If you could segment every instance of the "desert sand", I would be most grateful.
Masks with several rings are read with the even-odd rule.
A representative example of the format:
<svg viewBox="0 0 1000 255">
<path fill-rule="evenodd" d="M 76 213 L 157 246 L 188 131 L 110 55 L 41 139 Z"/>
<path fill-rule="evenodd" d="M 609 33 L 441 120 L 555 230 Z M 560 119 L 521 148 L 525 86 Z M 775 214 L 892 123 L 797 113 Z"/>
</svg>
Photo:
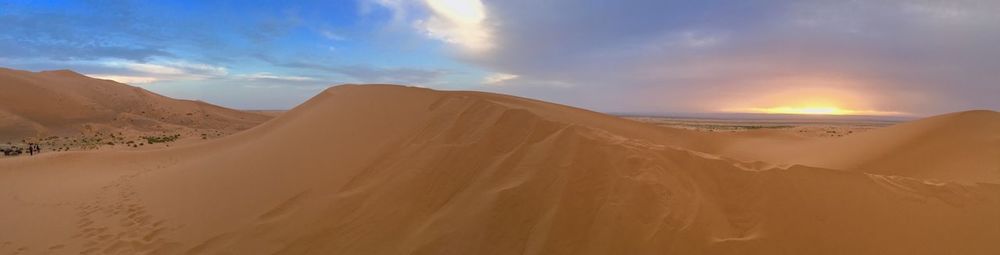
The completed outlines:
<svg viewBox="0 0 1000 255">
<path fill-rule="evenodd" d="M 168 137 L 177 136 L 176 142 L 208 140 L 248 129 L 272 118 L 267 114 L 234 110 L 198 101 L 180 100 L 159 95 L 144 89 L 106 80 L 91 78 L 69 70 L 34 72 L 0 68 L 0 144 L 23 147 L 24 143 L 39 143 L 44 151 L 108 149 L 145 149 L 150 142 L 142 137 Z"/>
<path fill-rule="evenodd" d="M 390 85 L 342 85 L 328 89 L 307 102 L 249 130 L 216 139 L 153 150 L 129 151 L 112 150 L 56 152 L 0 160 L 0 253 L 13 254 L 1000 254 L 1000 112 L 970 111 L 923 119 L 840 137 L 812 137 L 768 130 L 722 133 L 664 127 L 540 101 L 490 93 L 434 90 Z"/>
</svg>

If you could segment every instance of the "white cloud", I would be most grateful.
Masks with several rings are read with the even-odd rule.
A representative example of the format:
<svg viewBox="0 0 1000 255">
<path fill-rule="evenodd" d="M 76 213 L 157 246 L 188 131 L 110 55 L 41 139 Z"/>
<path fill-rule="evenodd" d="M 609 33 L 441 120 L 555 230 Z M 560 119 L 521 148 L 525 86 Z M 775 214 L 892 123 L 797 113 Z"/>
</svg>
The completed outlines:
<svg viewBox="0 0 1000 255">
<path fill-rule="evenodd" d="M 428 36 L 442 41 L 461 46 L 466 49 L 475 52 L 479 52 L 491 49 L 493 45 L 491 33 L 485 23 L 487 15 L 484 5 L 478 0 L 426 0 L 425 3 L 433 15 L 425 19 L 415 21 L 414 25 Z"/>
<path fill-rule="evenodd" d="M 223 67 L 177 59 L 158 58 L 147 62 L 141 62 L 117 59 L 106 59 L 91 61 L 72 61 L 62 63 L 72 66 L 77 66 L 81 68 L 92 77 L 117 81 L 122 83 L 137 84 L 144 84 L 162 81 L 187 80 L 201 80 L 224 77 L 228 76 L 228 70 Z"/>
<path fill-rule="evenodd" d="M 484 84 L 491 85 L 503 85 L 504 82 L 510 80 L 518 78 L 519 76 L 514 74 L 502 73 L 494 73 L 484 77 L 483 82 Z"/>
<path fill-rule="evenodd" d="M 361 11 L 363 15 L 371 12 L 371 6 L 379 6 L 388 10 L 392 15 L 392 24 L 396 25 L 407 22 L 418 32 L 430 38 L 458 46 L 471 53 L 480 53 L 491 49 L 495 46 L 491 30 L 487 23 L 487 9 L 480 0 L 364 0 L 361 5 Z M 409 13 L 428 13 L 423 17 L 409 17 Z"/>
<path fill-rule="evenodd" d="M 207 64 L 190 62 L 181 60 L 168 60 L 166 61 L 162 61 L 161 64 L 162 65 L 179 69 L 183 70 L 187 73 L 197 74 L 207 76 L 223 76 L 228 75 L 228 71 L 225 67 L 215 66 Z"/>
<path fill-rule="evenodd" d="M 163 65 L 150 64 L 146 63 L 140 63 L 129 61 L 111 61 L 107 62 L 104 62 L 104 66 L 122 68 L 134 71 L 139 72 L 150 74 L 165 75 L 177 75 L 186 73 L 183 70 L 176 68 Z"/>
<path fill-rule="evenodd" d="M 116 75 L 98 74 L 84 74 L 87 76 L 94 78 L 101 79 L 110 80 L 121 83 L 132 84 L 145 84 L 154 82 L 159 80 L 155 77 L 135 76 Z"/>
<path fill-rule="evenodd" d="M 316 81 L 317 79 L 310 77 L 301 76 L 297 76 L 277 75 L 265 72 L 258 73 L 243 75 L 239 77 L 250 80 L 271 80 L 292 81 Z"/>
</svg>

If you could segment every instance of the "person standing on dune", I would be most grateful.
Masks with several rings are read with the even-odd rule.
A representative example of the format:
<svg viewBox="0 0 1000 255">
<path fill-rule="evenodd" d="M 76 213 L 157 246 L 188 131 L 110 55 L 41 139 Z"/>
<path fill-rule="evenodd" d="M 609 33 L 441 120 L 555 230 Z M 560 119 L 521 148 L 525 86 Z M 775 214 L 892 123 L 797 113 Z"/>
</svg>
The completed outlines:
<svg viewBox="0 0 1000 255">
<path fill-rule="evenodd" d="M 28 151 L 29 151 L 29 155 L 34 155 L 40 153 L 40 146 L 36 144 L 32 143 L 29 143 L 28 146 L 29 146 Z"/>
</svg>

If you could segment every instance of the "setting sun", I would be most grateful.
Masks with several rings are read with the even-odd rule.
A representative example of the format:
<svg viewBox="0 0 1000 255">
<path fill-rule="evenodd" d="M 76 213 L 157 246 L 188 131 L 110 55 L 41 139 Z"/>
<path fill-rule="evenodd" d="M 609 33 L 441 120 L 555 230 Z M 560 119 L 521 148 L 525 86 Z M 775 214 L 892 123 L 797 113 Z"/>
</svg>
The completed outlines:
<svg viewBox="0 0 1000 255">
<path fill-rule="evenodd" d="M 723 98 L 715 103 L 723 107 L 716 108 L 723 112 L 771 114 L 818 115 L 852 115 L 885 116 L 907 115 L 907 113 L 898 111 L 890 111 L 886 105 L 879 103 L 882 98 L 878 95 L 872 93 L 867 89 L 877 83 L 855 78 L 833 75 L 794 75 L 785 77 L 777 77 L 758 82 L 752 82 L 744 83 L 748 88 L 731 97 Z"/>
</svg>

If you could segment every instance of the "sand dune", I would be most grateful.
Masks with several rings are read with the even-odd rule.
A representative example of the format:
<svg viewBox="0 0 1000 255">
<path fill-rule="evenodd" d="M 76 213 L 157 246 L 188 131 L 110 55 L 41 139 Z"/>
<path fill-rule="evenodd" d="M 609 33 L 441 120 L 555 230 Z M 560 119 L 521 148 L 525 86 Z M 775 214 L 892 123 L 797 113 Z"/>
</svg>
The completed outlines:
<svg viewBox="0 0 1000 255">
<path fill-rule="evenodd" d="M 790 163 L 883 174 L 971 183 L 980 182 L 1000 183 L 1000 113 L 986 110 L 979 110 L 948 114 L 900 124 L 837 139 L 779 139 L 780 135 L 761 135 L 757 134 L 741 135 L 736 139 L 726 138 L 717 152 L 736 158 L 777 163 Z"/>
<path fill-rule="evenodd" d="M 1000 254 L 1000 220 L 1000 187 L 987 171 L 997 167 L 996 112 L 971 112 L 932 118 L 842 139 L 795 141 L 811 147 L 800 163 L 779 154 L 783 149 L 751 154 L 756 137 L 718 134 L 663 128 L 579 109 L 511 96 L 474 92 L 450 92 L 386 85 L 347 85 L 331 88 L 300 106 L 250 130 L 208 142 L 162 150 L 49 153 L 38 157 L 0 160 L 0 252 L 77 254 L 754 254 Z"/>
<path fill-rule="evenodd" d="M 178 100 L 162 96 L 143 89 L 107 80 L 94 79 L 68 70 L 33 72 L 0 68 L 0 113 L 0 141 L 33 137 L 78 135 L 83 131 L 95 131 L 116 132 L 122 128 L 140 131 L 161 131 L 183 128 L 208 129 L 233 131 L 248 129 L 270 118 L 259 114 L 232 110 L 198 101 Z"/>
</svg>

